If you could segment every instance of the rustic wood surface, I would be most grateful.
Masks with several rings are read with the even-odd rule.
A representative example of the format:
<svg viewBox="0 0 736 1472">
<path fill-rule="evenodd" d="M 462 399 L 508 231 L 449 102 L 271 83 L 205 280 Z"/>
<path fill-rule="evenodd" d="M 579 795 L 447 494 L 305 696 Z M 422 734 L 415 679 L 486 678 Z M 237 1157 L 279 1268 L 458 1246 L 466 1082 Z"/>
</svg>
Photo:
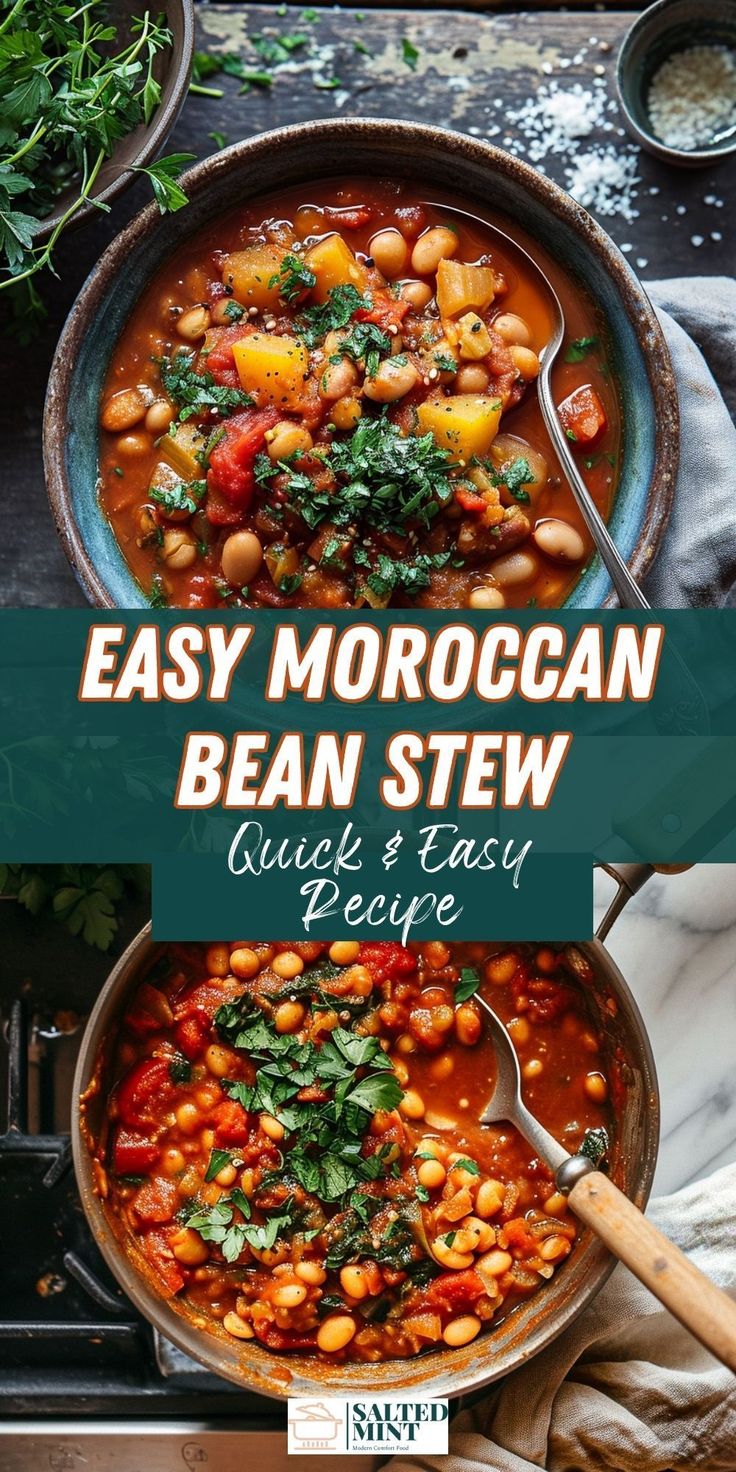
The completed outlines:
<svg viewBox="0 0 736 1472">
<path fill-rule="evenodd" d="M 590 84 L 599 67 L 612 79 L 618 46 L 634 13 L 630 11 L 555 13 L 548 11 L 484 14 L 455 10 L 322 10 L 305 26 L 301 7 L 210 5 L 199 12 L 199 46 L 247 52 L 248 32 L 309 30 L 311 51 L 295 53 L 291 69 L 277 72 L 270 90 L 255 88 L 242 98 L 234 77 L 212 79 L 224 92 L 222 99 L 190 97 L 166 151 L 189 151 L 202 158 L 216 147 L 209 135 L 219 129 L 230 143 L 280 124 L 336 115 L 401 116 L 481 133 L 504 115 L 487 107 L 499 95 L 513 108 L 535 91 L 548 65 L 556 75 Z M 63 321 L 84 279 L 113 235 L 149 197 L 146 185 L 136 183 L 113 208 L 113 212 L 65 239 L 57 255 L 59 278 L 44 287 L 49 316 L 39 339 L 24 347 L 4 336 L 1 350 L 0 435 L 3 447 L 3 528 L 0 540 L 0 603 L 9 606 L 79 606 L 85 603 L 58 545 L 46 502 L 41 457 L 41 428 L 44 393 L 51 359 Z M 712 171 L 675 170 L 641 155 L 640 218 L 629 224 L 618 216 L 602 221 L 619 244 L 632 243 L 631 264 L 644 259 L 643 278 L 730 271 L 736 214 L 733 160 Z M 402 62 L 402 38 L 410 40 L 419 50 L 415 71 Z M 548 173 L 564 184 L 564 160 L 548 159 Z M 724 199 L 724 209 L 703 203 L 708 195 Z M 690 245 L 692 235 L 703 235 L 705 243 L 699 250 Z M 713 229 L 723 235 L 720 244 L 710 240 Z M 341 79 L 338 87 L 324 87 L 334 77 Z M 561 58 L 572 63 L 559 73 Z"/>
</svg>

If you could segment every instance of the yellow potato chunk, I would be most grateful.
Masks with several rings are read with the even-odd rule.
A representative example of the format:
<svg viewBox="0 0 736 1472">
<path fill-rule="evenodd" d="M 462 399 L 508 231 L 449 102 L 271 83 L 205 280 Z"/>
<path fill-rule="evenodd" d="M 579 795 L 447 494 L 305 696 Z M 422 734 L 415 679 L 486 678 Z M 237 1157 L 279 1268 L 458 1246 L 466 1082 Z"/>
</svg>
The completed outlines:
<svg viewBox="0 0 736 1472">
<path fill-rule="evenodd" d="M 318 302 L 324 302 L 332 288 L 340 285 L 353 284 L 359 292 L 365 290 L 367 279 L 364 267 L 359 264 L 350 248 L 339 234 L 332 234 L 320 241 L 305 253 L 304 260 L 305 266 L 316 274 L 317 282 L 312 291 L 313 298 Z"/>
<path fill-rule="evenodd" d="M 483 311 L 493 302 L 495 293 L 495 274 L 492 268 L 466 264 L 455 260 L 444 259 L 439 262 L 437 273 L 437 304 L 441 318 L 454 317 L 468 310 Z"/>
<path fill-rule="evenodd" d="M 474 456 L 483 457 L 487 455 L 500 423 L 502 408 L 500 399 L 482 395 L 462 394 L 449 397 L 429 397 L 416 409 L 420 432 L 431 432 L 439 446 L 450 451 L 455 459 L 467 462 Z"/>
<path fill-rule="evenodd" d="M 260 311 L 277 309 L 279 302 L 279 283 L 270 284 L 274 276 L 279 273 L 285 254 L 284 250 L 272 244 L 252 246 L 228 256 L 222 270 L 222 284 L 231 289 L 233 298 L 246 308 L 255 307 Z"/>
<path fill-rule="evenodd" d="M 243 389 L 257 397 L 258 405 L 294 406 L 300 401 L 308 372 L 309 362 L 307 350 L 292 337 L 256 332 L 233 345 L 233 354 Z"/>
<path fill-rule="evenodd" d="M 164 459 L 186 482 L 204 478 L 204 473 L 201 462 L 197 458 L 197 453 L 203 451 L 208 435 L 191 422 L 171 426 L 175 433 L 170 432 L 162 436 L 157 448 Z"/>
<path fill-rule="evenodd" d="M 490 353 L 492 344 L 488 330 L 482 319 L 474 312 L 467 312 L 457 322 L 458 332 L 458 347 L 461 358 L 467 361 L 477 361 L 482 359 Z"/>
</svg>

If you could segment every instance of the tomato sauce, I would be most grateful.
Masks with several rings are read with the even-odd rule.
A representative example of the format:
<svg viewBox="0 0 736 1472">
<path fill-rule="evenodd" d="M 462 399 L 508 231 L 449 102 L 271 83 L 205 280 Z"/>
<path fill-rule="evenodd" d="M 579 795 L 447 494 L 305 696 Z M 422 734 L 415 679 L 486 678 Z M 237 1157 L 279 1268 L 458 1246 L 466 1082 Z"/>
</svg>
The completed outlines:
<svg viewBox="0 0 736 1472">
<path fill-rule="evenodd" d="M 519 1057 L 525 1100 L 541 1122 L 574 1154 L 590 1129 L 612 1136 L 606 1056 L 576 952 L 566 948 L 453 944 L 239 942 L 205 946 L 166 946 L 138 986 L 122 1020 L 111 1074 L 100 1082 L 109 1091 L 105 1127 L 95 1145 L 99 1186 L 130 1254 L 158 1291 L 185 1304 L 210 1331 L 282 1351 L 365 1361 L 386 1360 L 468 1343 L 545 1285 L 575 1248 L 577 1227 L 549 1172 L 510 1124 L 479 1125 L 494 1079 L 494 1058 L 475 996 L 480 990 L 505 1022 Z"/>
<path fill-rule="evenodd" d="M 593 549 L 544 428 L 535 386 L 540 353 L 550 336 L 549 303 L 514 246 L 501 249 L 480 218 L 449 197 L 428 198 L 410 185 L 360 179 L 293 189 L 243 206 L 188 241 L 153 278 L 115 347 L 101 403 L 100 500 L 132 572 L 154 607 L 514 607 L 559 605 L 571 591 Z M 544 268 L 562 300 L 568 335 L 554 371 L 555 400 L 584 477 L 603 516 L 610 514 L 623 430 L 602 319 L 580 286 L 514 224 L 499 222 Z"/>
</svg>

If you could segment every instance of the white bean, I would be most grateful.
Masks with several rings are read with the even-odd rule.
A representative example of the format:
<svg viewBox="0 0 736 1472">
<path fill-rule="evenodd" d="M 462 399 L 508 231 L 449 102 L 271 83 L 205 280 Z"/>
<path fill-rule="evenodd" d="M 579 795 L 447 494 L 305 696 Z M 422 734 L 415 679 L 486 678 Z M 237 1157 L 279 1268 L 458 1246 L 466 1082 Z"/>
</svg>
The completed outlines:
<svg viewBox="0 0 736 1472">
<path fill-rule="evenodd" d="M 524 582 L 534 577 L 538 569 L 537 561 L 533 554 L 525 551 L 515 551 L 497 559 L 493 563 L 493 576 L 495 580 L 501 587 L 510 586 Z"/>
<path fill-rule="evenodd" d="M 560 519 L 551 518 L 539 522 L 535 528 L 533 535 L 535 543 L 543 553 L 552 558 L 566 562 L 577 562 L 582 560 L 585 555 L 585 545 L 582 537 L 576 529 Z"/>
</svg>

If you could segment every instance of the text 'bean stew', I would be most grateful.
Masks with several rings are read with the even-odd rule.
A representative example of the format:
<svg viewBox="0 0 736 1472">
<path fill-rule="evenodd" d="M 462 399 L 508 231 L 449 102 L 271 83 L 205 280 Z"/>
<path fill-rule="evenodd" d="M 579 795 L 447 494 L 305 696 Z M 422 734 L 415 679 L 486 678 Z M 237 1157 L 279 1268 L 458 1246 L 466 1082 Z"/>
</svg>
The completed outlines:
<svg viewBox="0 0 736 1472">
<path fill-rule="evenodd" d="M 549 442 L 535 393 L 540 353 L 550 336 L 549 304 L 517 253 L 502 253 L 480 219 L 451 202 L 428 202 L 409 186 L 361 180 L 312 188 L 246 206 L 185 245 L 149 286 L 113 353 L 101 407 L 100 499 L 131 569 L 152 606 L 346 608 L 555 606 L 564 601 L 591 553 L 590 541 Z M 539 259 L 561 297 L 570 331 L 553 382 L 559 413 L 592 495 L 604 516 L 611 510 L 620 446 L 619 408 L 597 311 L 583 292 L 548 258 Z M 539 248 L 518 231 L 519 243 L 538 256 Z"/>
<path fill-rule="evenodd" d="M 474 994 L 481 987 L 507 1025 L 520 1059 L 525 1099 L 540 1119 L 572 1153 L 593 1136 L 605 1144 L 622 1099 L 617 1062 L 607 1064 L 586 989 L 593 973 L 576 948 L 351 942 L 165 946 L 132 995 L 121 1025 L 111 1076 L 101 1062 L 88 1095 L 107 1094 L 106 1123 L 93 1148 L 97 1186 L 130 1252 L 157 1291 L 180 1301 L 207 1329 L 274 1350 L 378 1362 L 467 1343 L 540 1291 L 575 1247 L 576 1225 L 548 1170 L 509 1124 L 482 1128 L 478 1118 L 491 1093 L 495 1059 Z"/>
</svg>

